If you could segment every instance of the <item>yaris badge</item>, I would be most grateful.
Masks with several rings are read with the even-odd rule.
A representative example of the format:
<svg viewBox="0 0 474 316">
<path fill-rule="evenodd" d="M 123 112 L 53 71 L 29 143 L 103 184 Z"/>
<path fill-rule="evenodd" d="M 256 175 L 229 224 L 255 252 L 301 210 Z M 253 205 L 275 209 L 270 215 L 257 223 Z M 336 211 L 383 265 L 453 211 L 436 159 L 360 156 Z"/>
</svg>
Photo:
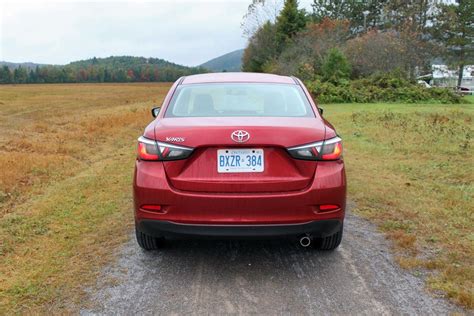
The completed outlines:
<svg viewBox="0 0 474 316">
<path fill-rule="evenodd" d="M 250 135 L 247 131 L 241 130 L 235 130 L 231 135 L 232 140 L 238 143 L 242 143 L 247 141 L 250 139 Z"/>
</svg>

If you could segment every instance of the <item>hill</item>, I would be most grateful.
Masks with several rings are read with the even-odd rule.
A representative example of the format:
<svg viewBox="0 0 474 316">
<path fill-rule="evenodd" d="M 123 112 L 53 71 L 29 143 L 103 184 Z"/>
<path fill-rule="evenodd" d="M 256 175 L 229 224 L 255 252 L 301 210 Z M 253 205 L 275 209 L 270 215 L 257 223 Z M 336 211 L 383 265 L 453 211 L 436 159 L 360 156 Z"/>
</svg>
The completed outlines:
<svg viewBox="0 0 474 316">
<path fill-rule="evenodd" d="M 72 62 L 66 65 L 40 65 L 36 68 L 36 64 L 28 63 L 24 64 L 35 65 L 34 67 L 20 67 L 12 68 L 13 63 L 5 63 L 0 66 L 0 83 L 69 83 L 92 82 L 167 82 L 174 81 L 180 77 L 193 74 L 206 72 L 206 69 L 199 67 L 188 67 L 157 58 L 151 58 L 127 56 L 113 56 L 105 58 L 94 58 Z"/>
<path fill-rule="evenodd" d="M 242 59 L 243 54 L 244 50 L 240 49 L 235 51 L 234 51 L 215 58 L 208 61 L 199 66 L 216 72 L 229 71 L 227 72 L 236 71 L 241 71 Z"/>
<path fill-rule="evenodd" d="M 128 56 L 111 56 L 104 58 L 93 58 L 85 60 L 75 61 L 68 64 L 66 66 L 74 68 L 85 68 L 93 66 L 100 66 L 114 68 L 146 67 L 156 66 L 159 67 L 170 67 L 183 70 L 187 70 L 192 68 L 170 62 L 163 59 L 157 58 L 151 58 Z"/>
</svg>

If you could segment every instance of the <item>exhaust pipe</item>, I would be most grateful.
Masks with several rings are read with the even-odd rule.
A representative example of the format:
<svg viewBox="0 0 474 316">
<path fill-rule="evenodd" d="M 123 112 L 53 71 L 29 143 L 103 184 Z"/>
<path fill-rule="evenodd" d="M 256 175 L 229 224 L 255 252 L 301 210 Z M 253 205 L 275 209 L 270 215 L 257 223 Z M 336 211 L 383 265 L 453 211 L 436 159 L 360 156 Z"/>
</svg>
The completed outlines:
<svg viewBox="0 0 474 316">
<path fill-rule="evenodd" d="M 312 238 L 310 236 L 306 235 L 304 236 L 302 236 L 299 240 L 300 245 L 305 248 L 310 246 L 312 241 Z"/>
</svg>

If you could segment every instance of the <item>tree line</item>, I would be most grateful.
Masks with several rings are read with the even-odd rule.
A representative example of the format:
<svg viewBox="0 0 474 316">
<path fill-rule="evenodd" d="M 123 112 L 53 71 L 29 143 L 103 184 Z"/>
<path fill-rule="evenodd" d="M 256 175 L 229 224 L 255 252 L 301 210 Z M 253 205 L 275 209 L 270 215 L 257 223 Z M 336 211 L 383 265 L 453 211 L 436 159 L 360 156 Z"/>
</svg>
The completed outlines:
<svg viewBox="0 0 474 316">
<path fill-rule="evenodd" d="M 0 83 L 4 84 L 17 83 L 15 84 L 28 83 L 89 83 L 112 82 L 167 82 L 174 81 L 182 76 L 206 72 L 206 69 L 199 67 L 187 67 L 156 58 L 149 58 L 126 56 L 118 56 L 120 57 L 97 58 L 74 62 L 67 65 L 61 66 L 52 65 L 38 66 L 34 68 L 28 68 L 20 66 L 12 69 L 5 65 L 0 68 Z"/>
<path fill-rule="evenodd" d="M 298 0 L 285 0 L 282 10 L 268 10 L 269 1 L 253 0 L 243 22 L 244 30 L 249 36 L 249 41 L 244 53 L 243 64 L 243 71 L 264 72 L 298 76 L 306 80 L 319 79 L 325 81 L 331 81 L 335 84 L 340 81 L 364 78 L 371 75 L 396 71 L 411 79 L 430 70 L 430 64 L 434 58 L 441 57 L 447 63 L 459 70 L 458 86 L 461 82 L 463 67 L 474 62 L 474 0 L 459 0 L 452 2 L 429 0 L 384 0 L 372 1 L 350 0 L 313 0 L 311 12 L 298 8 Z M 275 17 L 268 16 L 268 12 L 279 12 Z"/>
</svg>

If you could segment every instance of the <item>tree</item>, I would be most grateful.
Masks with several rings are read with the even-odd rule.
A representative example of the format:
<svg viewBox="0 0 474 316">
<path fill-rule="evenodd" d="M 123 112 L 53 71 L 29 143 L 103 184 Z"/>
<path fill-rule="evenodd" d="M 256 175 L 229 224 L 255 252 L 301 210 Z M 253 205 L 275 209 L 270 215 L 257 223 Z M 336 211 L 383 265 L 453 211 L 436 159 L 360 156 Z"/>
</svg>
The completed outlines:
<svg viewBox="0 0 474 316">
<path fill-rule="evenodd" d="M 28 77 L 28 83 L 36 83 L 37 81 L 37 79 L 35 73 L 33 69 L 30 69 Z"/>
<path fill-rule="evenodd" d="M 26 83 L 28 80 L 28 74 L 26 68 L 21 67 L 21 66 L 16 67 L 13 74 L 13 81 L 16 83 Z"/>
<path fill-rule="evenodd" d="M 364 23 L 366 26 L 379 27 L 383 23 L 382 14 L 385 4 L 389 1 L 385 0 L 372 1 L 354 0 L 313 0 L 312 9 L 313 7 L 313 12 L 312 17 L 315 22 L 319 22 L 326 18 L 337 20 L 346 20 L 350 21 L 350 26 L 353 33 L 365 32 Z M 365 19 L 364 15 L 364 11 L 366 11 L 367 15 Z"/>
<path fill-rule="evenodd" d="M 415 32 L 420 32 L 424 33 L 432 17 L 436 10 L 436 6 L 437 0 L 419 0 L 415 1 L 409 0 L 391 0 L 385 5 L 384 9 L 386 21 L 385 26 L 387 28 L 393 28 L 398 30 L 403 27 L 409 24 L 411 28 L 410 31 Z"/>
<path fill-rule="evenodd" d="M 37 83 L 41 83 L 42 81 L 41 77 L 40 76 L 40 67 L 37 65 L 35 68 L 35 74 L 34 72 L 35 82 Z"/>
<path fill-rule="evenodd" d="M 298 0 L 285 0 L 284 6 L 282 10 L 278 16 L 276 20 L 276 39 L 278 52 L 281 52 L 285 46 L 289 44 L 292 38 L 299 32 L 304 29 L 308 20 L 306 12 L 303 10 L 298 9 Z"/>
<path fill-rule="evenodd" d="M 351 71 L 351 66 L 344 54 L 340 50 L 336 48 L 329 49 L 329 51 L 323 62 L 321 69 L 323 80 L 331 82 L 337 84 L 344 80 L 350 79 Z"/>
<path fill-rule="evenodd" d="M 346 20 L 332 20 L 328 18 L 324 18 L 320 23 L 308 23 L 305 30 L 301 32 L 293 39 L 294 45 L 286 47 L 277 59 L 277 68 L 276 72 L 280 74 L 290 75 L 294 75 L 308 80 L 314 77 L 315 70 L 320 69 L 324 59 L 329 49 L 336 47 L 342 49 L 350 35 L 349 28 L 349 22 Z"/>
<path fill-rule="evenodd" d="M 367 76 L 376 73 L 385 73 L 390 72 L 396 69 L 402 69 L 406 60 L 404 53 L 403 43 L 399 38 L 395 32 L 380 32 L 373 30 L 348 41 L 345 47 L 345 53 L 353 67 L 355 77 L 362 76 Z"/>
<path fill-rule="evenodd" d="M 350 19 L 353 21 L 358 21 L 361 17 L 365 7 L 364 3 L 362 1 L 348 0 L 333 0 L 329 1 L 325 0 L 314 0 L 312 5 L 313 11 L 312 17 L 315 22 L 321 22 L 323 19 L 328 18 L 332 20 L 346 20 Z"/>
<path fill-rule="evenodd" d="M 371 26 L 373 28 L 381 28 L 383 27 L 384 19 L 384 10 L 386 3 L 388 3 L 392 0 L 373 0 L 371 1 L 362 1 L 366 3 L 366 5 L 365 10 L 368 12 L 366 20 L 366 24 L 367 26 Z M 367 30 L 363 30 L 364 32 Z"/>
<path fill-rule="evenodd" d="M 4 65 L 4 66 L 0 68 L 0 83 L 5 84 L 12 83 L 13 80 L 11 72 L 8 66 Z"/>
<path fill-rule="evenodd" d="M 469 63 L 474 63 L 474 1 L 470 0 L 458 0 L 456 4 L 452 4 L 440 3 L 438 7 L 439 11 L 433 22 L 432 33 L 437 42 L 446 48 L 446 56 L 448 60 L 458 68 L 458 77 L 457 86 L 459 87 L 462 82 L 464 66 Z"/>
<path fill-rule="evenodd" d="M 283 0 L 252 0 L 252 3 L 248 7 L 246 14 L 243 16 L 243 20 L 241 26 L 244 35 L 249 38 L 253 36 L 256 32 L 259 29 L 268 22 L 275 23 L 277 17 L 283 5 Z"/>
<path fill-rule="evenodd" d="M 277 56 L 276 29 L 276 25 L 270 22 L 266 22 L 262 27 L 258 29 L 255 33 L 249 40 L 248 46 L 246 48 L 242 60 L 242 70 L 252 72 L 263 72 L 266 66 L 268 66 Z"/>
</svg>

